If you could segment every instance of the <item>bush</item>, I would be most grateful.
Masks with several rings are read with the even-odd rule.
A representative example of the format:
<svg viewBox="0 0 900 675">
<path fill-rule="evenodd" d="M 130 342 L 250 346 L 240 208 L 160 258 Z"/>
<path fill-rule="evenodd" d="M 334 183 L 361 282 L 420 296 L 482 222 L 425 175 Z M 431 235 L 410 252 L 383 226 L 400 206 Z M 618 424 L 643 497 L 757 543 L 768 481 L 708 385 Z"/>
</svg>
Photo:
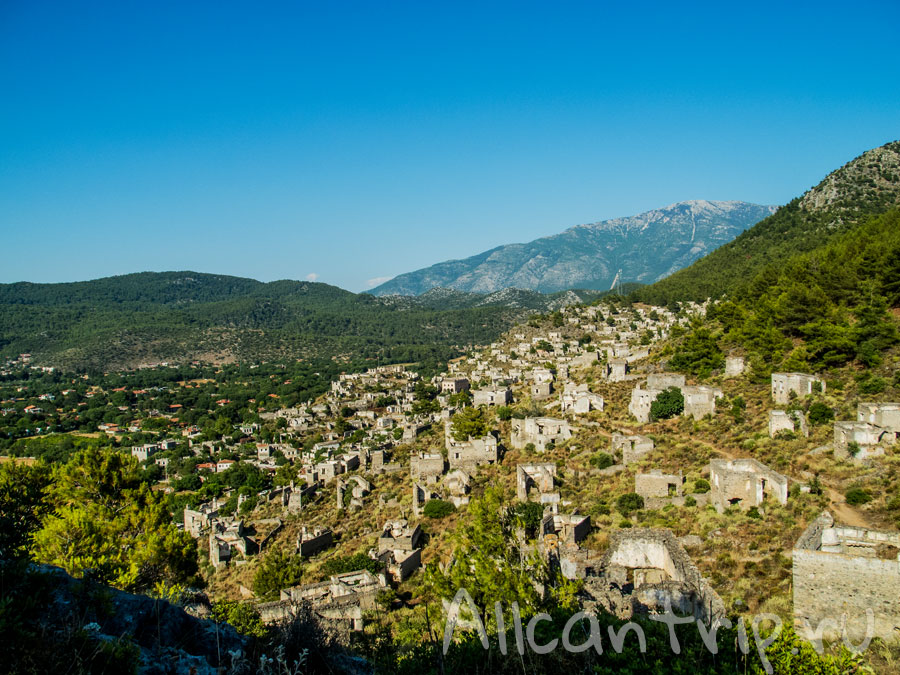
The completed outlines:
<svg viewBox="0 0 900 675">
<path fill-rule="evenodd" d="M 590 459 L 591 466 L 601 470 L 614 465 L 614 460 L 612 456 L 604 452 L 597 452 Z"/>
<path fill-rule="evenodd" d="M 825 424 L 834 419 L 834 410 L 822 402 L 815 402 L 810 405 L 808 412 L 808 419 L 810 423 L 817 426 Z"/>
<path fill-rule="evenodd" d="M 512 513 L 522 524 L 525 529 L 527 537 L 533 536 L 540 524 L 543 517 L 544 510 L 541 504 L 534 502 L 526 502 L 518 504 L 512 508 Z"/>
<path fill-rule="evenodd" d="M 865 489 L 856 487 L 848 490 L 845 494 L 846 502 L 851 505 L 861 505 L 870 502 L 872 498 L 871 494 Z"/>
<path fill-rule="evenodd" d="M 756 506 L 749 508 L 746 514 L 749 518 L 756 519 L 762 519 L 762 516 Z"/>
<path fill-rule="evenodd" d="M 499 406 L 496 411 L 498 419 L 502 421 L 506 421 L 512 418 L 513 412 L 511 407 L 507 406 Z"/>
<path fill-rule="evenodd" d="M 439 499 L 433 499 L 426 502 L 423 511 L 423 515 L 429 518 L 436 519 L 441 519 L 455 512 L 457 508 L 450 502 Z"/>
<path fill-rule="evenodd" d="M 622 515 L 627 515 L 636 510 L 644 508 L 644 499 L 639 495 L 635 493 L 627 493 L 620 496 L 617 500 L 617 508 Z"/>
<path fill-rule="evenodd" d="M 320 571 L 327 576 L 352 572 L 365 569 L 374 574 L 378 574 L 383 571 L 383 567 L 382 563 L 369 557 L 363 553 L 359 553 L 351 556 L 339 556 L 326 561 L 322 566 Z"/>
<path fill-rule="evenodd" d="M 283 549 L 274 549 L 264 556 L 254 576 L 253 583 L 254 593 L 263 600 L 277 600 L 280 590 L 294 586 L 299 584 L 302 577 L 303 567 L 301 558 Z"/>
<path fill-rule="evenodd" d="M 693 494 L 704 494 L 709 492 L 711 488 L 710 483 L 706 479 L 700 478 L 694 482 Z"/>
<path fill-rule="evenodd" d="M 697 502 L 695 498 L 692 496 L 688 495 L 685 499 L 683 504 L 687 507 L 692 507 L 696 506 Z"/>
<path fill-rule="evenodd" d="M 254 606 L 246 603 L 227 601 L 212 603 L 212 614 L 215 621 L 228 623 L 240 633 L 257 637 L 265 637 L 266 629 L 262 622 L 260 615 Z"/>
<path fill-rule="evenodd" d="M 684 411 L 684 398 L 682 393 L 677 387 L 672 387 L 660 392 L 651 405 L 650 412 L 650 420 L 653 421 L 672 418 L 680 414 Z"/>
</svg>

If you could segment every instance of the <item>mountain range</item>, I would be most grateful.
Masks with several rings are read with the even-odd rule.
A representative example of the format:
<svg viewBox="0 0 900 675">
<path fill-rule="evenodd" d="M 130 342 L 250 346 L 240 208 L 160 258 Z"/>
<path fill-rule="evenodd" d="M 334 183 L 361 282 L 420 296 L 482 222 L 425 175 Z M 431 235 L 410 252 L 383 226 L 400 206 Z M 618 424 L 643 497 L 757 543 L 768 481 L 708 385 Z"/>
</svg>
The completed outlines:
<svg viewBox="0 0 900 675">
<path fill-rule="evenodd" d="M 512 287 L 549 293 L 574 288 L 607 290 L 619 282 L 652 283 L 688 265 L 734 238 L 749 227 L 775 212 L 777 207 L 734 201 L 695 200 L 678 203 L 631 217 L 620 218 L 572 227 L 558 234 L 538 239 L 528 243 L 504 245 L 464 259 L 444 262 L 398 276 L 370 291 L 375 295 L 419 295 L 438 287 L 478 293 L 491 293 Z"/>
</svg>

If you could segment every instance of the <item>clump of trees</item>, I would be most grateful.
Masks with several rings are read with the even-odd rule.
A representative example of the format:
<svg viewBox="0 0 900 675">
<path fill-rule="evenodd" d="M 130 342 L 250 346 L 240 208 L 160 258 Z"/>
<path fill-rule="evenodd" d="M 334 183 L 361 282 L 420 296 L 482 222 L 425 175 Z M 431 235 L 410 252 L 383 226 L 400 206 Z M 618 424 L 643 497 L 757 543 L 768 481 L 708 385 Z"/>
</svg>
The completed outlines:
<svg viewBox="0 0 900 675">
<path fill-rule="evenodd" d="M 670 387 L 658 394 L 655 400 L 651 403 L 650 414 L 650 420 L 655 421 L 672 418 L 684 412 L 684 398 L 682 393 L 678 387 Z"/>
</svg>

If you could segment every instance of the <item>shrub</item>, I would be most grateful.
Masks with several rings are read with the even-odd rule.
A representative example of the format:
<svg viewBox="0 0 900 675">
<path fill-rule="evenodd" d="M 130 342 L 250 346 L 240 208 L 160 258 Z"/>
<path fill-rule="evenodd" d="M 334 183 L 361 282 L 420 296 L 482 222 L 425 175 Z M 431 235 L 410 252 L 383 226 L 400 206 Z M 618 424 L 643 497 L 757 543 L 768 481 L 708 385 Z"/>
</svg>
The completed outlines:
<svg viewBox="0 0 900 675">
<path fill-rule="evenodd" d="M 423 511 L 424 516 L 434 519 L 441 519 L 451 514 L 456 511 L 456 507 L 450 502 L 439 499 L 433 499 L 426 502 Z"/>
<path fill-rule="evenodd" d="M 642 509 L 644 506 L 644 499 L 636 493 L 627 493 L 620 496 L 617 500 L 617 508 L 622 515 L 627 515 L 636 510 Z"/>
<path fill-rule="evenodd" d="M 281 589 L 292 587 L 300 583 L 303 569 L 301 558 L 283 549 L 276 549 L 269 552 L 263 559 L 256 571 L 253 581 L 253 589 L 255 594 L 264 600 L 276 600 Z"/>
<path fill-rule="evenodd" d="M 512 513 L 522 524 L 525 529 L 527 536 L 533 536 L 540 524 L 543 517 L 544 510 L 542 505 L 535 502 L 526 502 L 518 504 L 512 508 Z"/>
<path fill-rule="evenodd" d="M 339 556 L 326 561 L 322 566 L 320 571 L 327 576 L 352 572 L 365 569 L 374 574 L 380 574 L 383 570 L 383 566 L 381 562 L 377 561 L 362 553 L 349 556 Z"/>
<path fill-rule="evenodd" d="M 746 514 L 749 518 L 756 519 L 762 519 L 762 516 L 756 506 L 749 508 Z"/>
<path fill-rule="evenodd" d="M 689 495 L 685 498 L 684 503 L 685 507 L 692 507 L 696 506 L 697 502 L 695 498 L 693 496 Z"/>
<path fill-rule="evenodd" d="M 694 482 L 693 494 L 704 494 L 709 492 L 711 488 L 710 483 L 706 479 L 700 478 Z"/>
<path fill-rule="evenodd" d="M 848 490 L 845 494 L 846 502 L 851 505 L 861 505 L 870 502 L 872 498 L 871 494 L 865 489 L 856 487 Z"/>
<path fill-rule="evenodd" d="M 590 459 L 591 466 L 602 470 L 614 465 L 614 460 L 612 456 L 604 452 L 596 452 Z"/>
<path fill-rule="evenodd" d="M 668 419 L 680 414 L 684 411 L 684 399 L 683 395 L 679 389 L 675 387 L 671 387 L 661 392 L 660 392 L 651 405 L 650 412 L 650 420 L 655 421 L 664 419 Z"/>
<path fill-rule="evenodd" d="M 817 426 L 825 424 L 834 419 L 834 412 L 832 408 L 821 402 L 818 401 L 811 404 L 808 411 L 808 419 L 810 423 Z"/>
</svg>

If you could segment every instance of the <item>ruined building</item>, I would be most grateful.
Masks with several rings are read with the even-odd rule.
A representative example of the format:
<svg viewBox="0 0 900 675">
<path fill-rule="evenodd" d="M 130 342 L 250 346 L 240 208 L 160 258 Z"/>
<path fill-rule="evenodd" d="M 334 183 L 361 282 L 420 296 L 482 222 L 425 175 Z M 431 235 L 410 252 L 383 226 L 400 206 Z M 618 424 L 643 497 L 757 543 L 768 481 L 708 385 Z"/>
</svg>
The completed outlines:
<svg viewBox="0 0 900 675">
<path fill-rule="evenodd" d="M 611 453 L 613 457 L 621 457 L 622 463 L 626 465 L 637 462 L 654 449 L 654 441 L 648 437 L 639 435 L 627 435 L 620 433 L 613 433 L 611 440 Z"/>
<path fill-rule="evenodd" d="M 555 503 L 559 501 L 559 494 L 554 491 L 554 481 L 557 471 L 556 463 L 535 463 L 531 464 L 517 464 L 517 498 L 522 502 L 528 501 L 534 496 L 540 503 Z"/>
<path fill-rule="evenodd" d="M 788 496 L 788 479 L 754 459 L 738 459 L 734 460 L 716 459 L 710 461 L 711 501 L 720 512 L 731 505 L 738 505 L 743 509 L 762 506 L 765 500 L 770 497 L 779 504 L 786 505 Z"/>
<path fill-rule="evenodd" d="M 724 603 L 700 573 L 671 531 L 663 529 L 636 528 L 615 531 L 611 534 L 608 549 L 596 565 L 586 571 L 582 594 L 583 606 L 586 611 L 606 611 L 622 619 L 628 619 L 641 614 L 662 613 L 669 607 L 678 615 L 691 615 L 705 622 L 725 615 Z"/>
<path fill-rule="evenodd" d="M 772 373 L 771 378 L 771 391 L 772 397 L 776 404 L 787 405 L 790 401 L 790 395 L 792 391 L 800 399 L 815 392 L 825 392 L 825 385 L 824 381 L 811 375 L 800 373 Z"/>
<path fill-rule="evenodd" d="M 543 452 L 550 443 L 554 444 L 562 442 L 572 437 L 572 433 L 569 423 L 565 420 L 543 417 L 515 419 L 511 421 L 512 430 L 511 435 L 511 444 L 513 448 L 524 449 L 527 444 L 532 443 L 537 451 Z"/>
<path fill-rule="evenodd" d="M 897 639 L 900 626 L 900 534 L 839 525 L 835 524 L 832 515 L 826 511 L 810 524 L 793 548 L 793 595 L 794 615 L 801 628 L 801 636 L 822 626 L 826 637 L 836 637 L 840 632 L 842 616 L 846 615 L 847 632 L 851 639 L 858 641 L 864 637 L 866 626 L 866 610 L 871 609 L 874 615 L 874 636 L 886 640 Z"/>
</svg>

